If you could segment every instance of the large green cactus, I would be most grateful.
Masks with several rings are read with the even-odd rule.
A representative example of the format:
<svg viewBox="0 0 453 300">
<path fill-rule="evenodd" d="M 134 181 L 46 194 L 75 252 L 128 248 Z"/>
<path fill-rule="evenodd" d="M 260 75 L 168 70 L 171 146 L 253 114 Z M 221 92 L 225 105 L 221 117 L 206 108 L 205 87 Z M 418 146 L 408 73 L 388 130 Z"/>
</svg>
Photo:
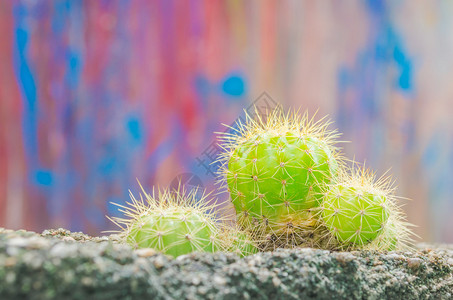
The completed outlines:
<svg viewBox="0 0 453 300">
<path fill-rule="evenodd" d="M 324 186 L 330 183 L 338 168 L 338 153 L 333 144 L 336 133 L 327 129 L 329 122 L 315 122 L 305 114 L 301 116 L 296 112 L 285 114 L 279 109 L 275 109 L 265 121 L 261 118 L 253 119 L 247 115 L 247 124 L 240 124 L 236 134 L 222 136 L 225 152 L 221 159 L 223 163 L 222 173 L 237 213 L 238 219 L 243 227 L 248 228 L 265 227 L 264 232 L 276 235 L 276 239 L 283 239 L 292 245 L 299 244 L 298 239 L 306 239 L 303 234 L 308 230 L 313 229 L 316 221 L 313 217 L 313 209 L 319 206 L 322 198 L 321 191 Z"/>
</svg>

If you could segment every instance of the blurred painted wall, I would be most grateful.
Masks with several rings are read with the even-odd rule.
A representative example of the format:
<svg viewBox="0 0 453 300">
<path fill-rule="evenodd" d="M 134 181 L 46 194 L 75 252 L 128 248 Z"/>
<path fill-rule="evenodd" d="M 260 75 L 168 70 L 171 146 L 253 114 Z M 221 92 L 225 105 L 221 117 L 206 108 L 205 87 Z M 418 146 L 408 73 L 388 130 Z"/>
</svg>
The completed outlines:
<svg viewBox="0 0 453 300">
<path fill-rule="evenodd" d="M 153 185 L 168 186 L 178 174 L 188 172 L 209 189 L 215 180 L 205 165 L 216 153 L 214 132 L 225 130 L 220 123 L 231 124 L 257 97 L 259 103 L 279 102 L 286 108 L 295 107 L 330 115 L 349 143 L 344 145 L 347 155 L 374 167 L 379 175 L 391 167 L 399 185 L 398 195 L 414 199 L 405 205 L 410 221 L 418 225 L 417 231 L 424 240 L 453 242 L 453 130 L 453 3 L 448 1 L 203 1 L 11 1 L 3 0 L 0 6 L 0 226 L 38 230 L 60 226 L 95 234 L 112 227 L 103 215 L 118 213 L 109 201 L 122 203 L 128 199 L 127 189 L 138 192 L 137 178 L 148 188 Z"/>
</svg>

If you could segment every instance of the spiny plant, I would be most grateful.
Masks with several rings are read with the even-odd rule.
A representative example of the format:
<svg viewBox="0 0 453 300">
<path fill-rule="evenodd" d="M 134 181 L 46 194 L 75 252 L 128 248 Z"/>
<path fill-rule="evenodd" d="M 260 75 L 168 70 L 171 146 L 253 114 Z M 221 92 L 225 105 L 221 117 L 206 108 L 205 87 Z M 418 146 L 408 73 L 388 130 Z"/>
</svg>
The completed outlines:
<svg viewBox="0 0 453 300">
<path fill-rule="evenodd" d="M 414 238 L 420 238 L 409 228 L 414 227 L 414 225 L 406 221 L 406 217 L 401 208 L 395 205 L 391 211 L 387 224 L 381 234 L 373 241 L 369 244 L 364 246 L 363 249 L 368 250 L 384 250 L 388 251 L 397 250 L 413 250 Z"/>
<path fill-rule="evenodd" d="M 397 204 L 398 197 L 394 195 L 395 190 L 394 183 L 389 176 L 383 176 L 376 180 L 375 173 L 364 167 L 358 167 L 354 162 L 351 170 L 340 172 L 336 182 L 330 185 L 325 191 L 322 204 L 319 212 L 324 226 L 328 229 L 327 236 L 334 248 L 351 250 L 352 249 L 387 250 L 403 249 L 409 247 L 411 233 L 408 228 L 409 224 L 404 221 L 404 216 Z"/>
<path fill-rule="evenodd" d="M 230 238 L 230 243 L 229 241 L 230 246 L 228 249 L 229 252 L 232 252 L 242 257 L 258 253 L 259 249 L 256 239 L 252 236 L 250 236 L 250 233 L 244 231 L 236 227 L 234 227 L 226 231 L 226 235 Z"/>
<path fill-rule="evenodd" d="M 195 251 L 208 252 L 225 251 L 231 247 L 231 242 L 225 233 L 228 229 L 224 223 L 226 216 L 217 216 L 223 213 L 218 204 L 212 202 L 204 192 L 200 197 L 197 189 L 193 189 L 188 192 L 182 188 L 158 190 L 157 196 L 153 188 L 152 195 L 146 193 L 141 185 L 140 186 L 146 199 L 140 194 L 140 199 L 136 199 L 130 191 L 131 202 L 127 202 L 127 206 L 116 204 L 125 215 L 125 217 L 107 217 L 122 229 L 118 231 L 124 242 L 135 248 L 153 248 L 174 257 Z"/>
<path fill-rule="evenodd" d="M 246 113 L 246 123 L 238 122 L 236 128 L 231 128 L 233 132 L 220 134 L 221 146 L 224 151 L 219 160 L 222 166 L 220 170 L 222 184 L 229 192 L 236 211 L 239 224 L 245 229 L 265 227 L 266 238 L 278 246 L 290 247 L 314 240 L 310 236 L 316 223 L 311 210 L 319 206 L 322 198 L 321 191 L 323 187 L 331 182 L 341 164 L 341 158 L 338 150 L 334 145 L 339 134 L 328 129 L 330 122 L 323 118 L 318 121 L 308 117 L 308 113 L 300 115 L 298 111 L 291 111 L 285 114 L 281 108 L 276 108 L 264 119 L 258 112 L 255 119 Z"/>
</svg>

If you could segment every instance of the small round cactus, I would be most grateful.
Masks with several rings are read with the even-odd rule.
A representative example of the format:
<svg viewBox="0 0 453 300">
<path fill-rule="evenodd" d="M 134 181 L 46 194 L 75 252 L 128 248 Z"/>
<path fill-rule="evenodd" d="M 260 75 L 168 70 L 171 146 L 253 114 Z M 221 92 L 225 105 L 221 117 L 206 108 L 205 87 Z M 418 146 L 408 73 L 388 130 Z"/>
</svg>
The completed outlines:
<svg viewBox="0 0 453 300">
<path fill-rule="evenodd" d="M 259 252 L 258 246 L 254 238 L 250 237 L 249 233 L 236 228 L 226 232 L 231 239 L 230 243 L 230 247 L 228 249 L 229 252 L 232 252 L 242 257 L 254 254 Z"/>
<path fill-rule="evenodd" d="M 398 210 L 393 212 L 393 216 L 390 217 L 387 223 L 380 235 L 372 242 L 364 247 L 362 249 L 369 250 L 382 250 L 386 251 L 399 250 L 412 250 L 413 237 L 416 236 L 410 229 L 409 227 L 413 226 L 413 225 L 403 220 L 404 218 L 402 213 Z"/>
<path fill-rule="evenodd" d="M 330 123 L 323 120 L 316 122 L 306 114 L 302 116 L 295 112 L 284 114 L 281 109 L 275 109 L 265 121 L 257 114 L 258 119 L 252 119 L 248 114 L 246 124 L 239 123 L 235 134 L 224 134 L 221 138 L 225 152 L 220 159 L 222 163 L 221 173 L 236 210 L 239 223 L 246 228 L 252 228 L 258 226 L 265 226 L 267 234 L 274 234 L 279 242 L 286 241 L 292 245 L 297 244 L 299 237 L 303 236 L 306 229 L 313 228 L 314 223 L 312 209 L 319 206 L 322 198 L 321 192 L 324 186 L 330 183 L 338 168 L 339 162 L 338 151 L 333 145 L 337 132 L 326 129 Z"/>
<path fill-rule="evenodd" d="M 323 201 L 320 212 L 323 222 L 329 233 L 330 237 L 335 239 L 337 247 L 341 249 L 358 249 L 389 250 L 396 247 L 401 248 L 405 242 L 403 238 L 399 240 L 403 243 L 398 243 L 398 235 L 408 236 L 408 230 L 404 223 L 399 209 L 396 205 L 396 200 L 389 179 L 384 177 L 374 183 L 375 176 L 369 169 L 352 167 L 351 174 L 345 173 L 340 175 L 337 182 L 331 185 L 324 194 Z"/>
<path fill-rule="evenodd" d="M 203 194 L 201 199 L 197 199 L 197 190 L 192 190 L 188 192 L 180 189 L 176 190 L 167 190 L 159 191 L 157 196 L 147 194 L 143 190 L 146 200 L 145 202 L 141 194 L 139 201 L 130 193 L 132 202 L 128 202 L 128 206 L 119 205 L 127 218 L 108 218 L 123 229 L 119 232 L 126 243 L 136 248 L 153 248 L 174 257 L 195 251 L 208 252 L 213 252 L 225 250 L 230 246 L 224 236 L 224 226 L 221 219 L 216 217 L 214 212 L 217 206 L 207 201 L 207 196 Z"/>
<path fill-rule="evenodd" d="M 329 230 L 333 232 L 338 240 L 342 243 L 349 243 L 359 245 L 364 245 L 375 239 L 386 225 L 389 215 L 389 210 L 386 206 L 386 197 L 371 192 L 361 187 L 355 187 L 348 184 L 342 183 L 330 189 L 325 197 L 322 216 Z"/>
</svg>

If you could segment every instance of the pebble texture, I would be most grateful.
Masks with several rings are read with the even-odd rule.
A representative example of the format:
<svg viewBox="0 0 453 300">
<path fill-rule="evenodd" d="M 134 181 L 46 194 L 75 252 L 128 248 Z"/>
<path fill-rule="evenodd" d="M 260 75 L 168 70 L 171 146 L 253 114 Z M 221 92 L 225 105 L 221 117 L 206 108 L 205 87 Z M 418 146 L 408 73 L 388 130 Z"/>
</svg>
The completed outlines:
<svg viewBox="0 0 453 300">
<path fill-rule="evenodd" d="M 181 256 L 175 259 L 157 253 L 151 249 L 132 250 L 127 246 L 119 244 L 116 235 L 92 238 L 81 233 L 72 233 L 62 229 L 44 231 L 41 235 L 31 232 L 0 229 L 0 299 L 195 299 L 393 299 L 453 299 L 453 247 L 446 245 L 435 246 L 422 244 L 417 252 L 334 252 L 307 248 L 261 253 L 244 258 L 228 253 L 203 254 L 198 253 Z"/>
</svg>

